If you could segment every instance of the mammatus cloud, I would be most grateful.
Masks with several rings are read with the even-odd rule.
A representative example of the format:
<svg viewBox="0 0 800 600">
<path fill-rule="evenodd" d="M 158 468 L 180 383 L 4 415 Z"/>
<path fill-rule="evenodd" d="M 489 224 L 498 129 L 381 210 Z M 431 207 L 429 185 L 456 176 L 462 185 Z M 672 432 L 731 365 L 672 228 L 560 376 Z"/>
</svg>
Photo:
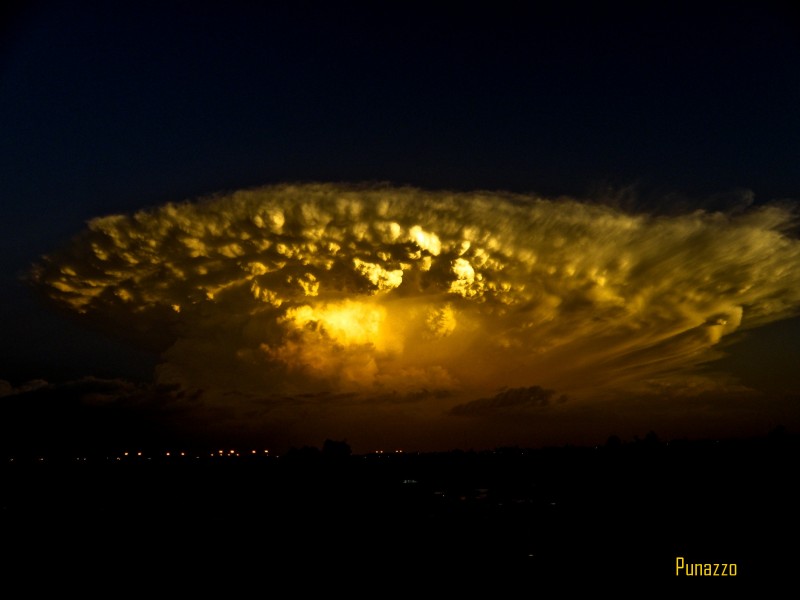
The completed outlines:
<svg viewBox="0 0 800 600">
<path fill-rule="evenodd" d="M 361 406 L 389 397 L 422 398 L 413 408 L 419 414 L 482 410 L 505 404 L 502 389 L 555 390 L 578 403 L 645 392 L 699 393 L 732 387 L 731 377 L 701 370 L 727 335 L 795 315 L 800 307 L 800 242 L 789 234 L 795 216 L 786 208 L 768 206 L 734 214 L 698 212 L 676 216 L 632 215 L 604 205 L 500 193 L 452 193 L 403 188 L 311 184 L 273 186 L 93 220 L 69 245 L 44 258 L 32 271 L 32 281 L 58 304 L 161 348 L 163 361 L 156 374 L 159 383 L 203 390 L 221 399 L 231 395 L 256 397 L 281 407 L 287 398 L 341 397 Z"/>
</svg>

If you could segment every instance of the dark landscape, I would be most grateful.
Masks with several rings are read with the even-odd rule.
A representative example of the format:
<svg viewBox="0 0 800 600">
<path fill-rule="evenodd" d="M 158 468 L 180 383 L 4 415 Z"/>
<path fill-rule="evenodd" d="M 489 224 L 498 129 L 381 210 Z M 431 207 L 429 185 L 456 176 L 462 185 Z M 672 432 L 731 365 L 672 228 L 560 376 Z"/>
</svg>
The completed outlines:
<svg viewBox="0 0 800 600">
<path fill-rule="evenodd" d="M 65 563 L 142 577 L 212 568 L 220 577 L 237 573 L 279 573 L 285 568 L 381 573 L 402 580 L 427 572 L 444 578 L 450 568 L 467 569 L 459 583 L 523 577 L 534 581 L 583 578 L 605 583 L 643 581 L 679 586 L 711 577 L 676 577 L 676 560 L 735 565 L 734 582 L 779 581 L 789 576 L 795 556 L 786 550 L 797 532 L 795 477 L 800 438 L 779 428 L 762 437 L 737 440 L 660 441 L 655 433 L 623 443 L 614 435 L 601 447 L 501 448 L 490 451 L 352 454 L 346 442 L 326 440 L 322 447 L 293 448 L 279 457 L 253 449 L 198 449 L 100 454 L 3 457 L 2 527 L 5 546 L 17 548 L 17 562 L 54 568 Z"/>
</svg>

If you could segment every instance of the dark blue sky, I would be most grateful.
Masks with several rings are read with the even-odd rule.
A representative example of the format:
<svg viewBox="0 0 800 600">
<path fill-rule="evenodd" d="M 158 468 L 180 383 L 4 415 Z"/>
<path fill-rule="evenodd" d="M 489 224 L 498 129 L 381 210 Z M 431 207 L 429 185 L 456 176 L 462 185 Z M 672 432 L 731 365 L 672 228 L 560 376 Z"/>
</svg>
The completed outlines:
<svg viewBox="0 0 800 600">
<path fill-rule="evenodd" d="M 16 383 L 31 377 L 68 378 L 84 375 L 146 377 L 155 359 L 88 331 L 47 309 L 18 280 L 32 262 L 82 229 L 85 220 L 104 214 L 126 212 L 218 191 L 285 181 L 384 181 L 430 188 L 527 190 L 548 195 L 593 196 L 634 186 L 637 209 L 665 211 L 696 206 L 723 207 L 738 200 L 738 190 L 753 190 L 756 202 L 800 197 L 800 27 L 797 15 L 777 4 L 746 2 L 597 6 L 588 10 L 577 3 L 486 3 L 478 8 L 389 3 L 33 2 L 5 12 L 0 60 L 0 155 L 3 215 L 0 239 L 1 377 Z M 799 328 L 791 323 L 769 334 L 797 352 L 782 336 Z"/>
</svg>

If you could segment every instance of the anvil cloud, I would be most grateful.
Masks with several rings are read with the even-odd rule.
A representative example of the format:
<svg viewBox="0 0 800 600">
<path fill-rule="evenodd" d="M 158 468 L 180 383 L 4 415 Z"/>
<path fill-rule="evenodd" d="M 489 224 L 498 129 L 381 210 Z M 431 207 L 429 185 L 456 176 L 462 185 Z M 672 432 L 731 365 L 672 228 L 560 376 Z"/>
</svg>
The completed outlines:
<svg viewBox="0 0 800 600">
<path fill-rule="evenodd" d="M 534 388 L 544 400 L 556 394 L 570 405 L 663 391 L 683 396 L 731 389 L 736 379 L 704 368 L 726 336 L 798 314 L 800 306 L 800 242 L 789 233 L 795 218 L 789 209 L 771 205 L 731 214 L 701 211 L 673 216 L 631 214 L 600 204 L 489 192 L 455 193 L 391 187 L 302 184 L 253 189 L 89 221 L 88 229 L 34 267 L 31 278 L 56 303 L 157 348 L 163 353 L 157 382 L 201 391 L 223 403 L 225 398 L 256 398 L 266 408 L 325 405 L 325 410 L 397 406 L 420 415 L 508 413 L 507 399 L 529 397 Z M 550 410 L 563 403 L 516 402 L 520 410 Z"/>
</svg>

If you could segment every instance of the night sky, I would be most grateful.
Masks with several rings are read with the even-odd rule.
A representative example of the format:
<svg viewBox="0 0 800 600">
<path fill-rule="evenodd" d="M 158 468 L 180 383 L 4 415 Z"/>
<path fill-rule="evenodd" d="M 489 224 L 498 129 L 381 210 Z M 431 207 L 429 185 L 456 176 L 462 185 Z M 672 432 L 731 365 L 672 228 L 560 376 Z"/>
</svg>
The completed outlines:
<svg viewBox="0 0 800 600">
<path fill-rule="evenodd" d="M 800 184 L 800 21 L 797 14 L 772 2 L 671 3 L 648 6 L 491 2 L 477 8 L 392 3 L 31 2 L 4 9 L 0 50 L 0 148 L 3 216 L 0 237 L 0 391 L 9 419 L 24 433 L 54 418 L 93 423 L 83 434 L 104 444 L 116 434 L 176 436 L 230 436 L 281 448 L 344 438 L 358 451 L 385 448 L 432 449 L 603 442 L 613 433 L 625 439 L 654 430 L 663 438 L 759 435 L 781 425 L 795 432 L 800 424 L 800 253 L 795 216 Z M 79 408 L 80 418 L 52 408 L 61 396 Z"/>
</svg>

